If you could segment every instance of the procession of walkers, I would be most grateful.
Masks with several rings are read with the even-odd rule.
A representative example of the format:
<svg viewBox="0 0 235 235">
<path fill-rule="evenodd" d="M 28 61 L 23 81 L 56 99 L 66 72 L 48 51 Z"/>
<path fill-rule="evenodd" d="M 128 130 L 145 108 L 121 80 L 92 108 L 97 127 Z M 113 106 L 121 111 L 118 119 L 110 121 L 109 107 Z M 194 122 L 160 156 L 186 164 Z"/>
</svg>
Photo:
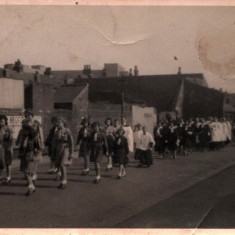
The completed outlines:
<svg viewBox="0 0 235 235">
<path fill-rule="evenodd" d="M 58 189 L 65 189 L 69 180 L 67 176 L 67 168 L 73 164 L 73 157 L 81 158 L 83 162 L 83 169 L 80 176 L 86 177 L 90 173 L 91 163 L 95 169 L 95 176 L 93 183 L 98 184 L 102 179 L 101 162 L 106 162 L 105 171 L 112 171 L 117 175 L 117 179 L 121 179 L 127 175 L 127 166 L 130 162 L 134 163 L 137 168 L 149 168 L 153 163 L 153 159 L 152 155 L 153 151 L 157 152 L 160 158 L 169 158 L 174 159 L 181 154 L 188 156 L 195 151 L 215 151 L 225 147 L 228 143 L 232 141 L 232 124 L 225 118 L 218 119 L 216 118 L 200 119 L 198 118 L 186 120 L 181 119 L 177 120 L 169 119 L 157 123 L 154 130 L 147 130 L 145 126 L 140 123 L 135 125 L 133 129 L 124 115 L 120 120 L 107 117 L 103 123 L 96 122 L 90 123 L 89 119 L 83 118 L 81 122 L 81 127 L 78 131 L 76 140 L 74 140 L 71 131 L 67 126 L 67 121 L 61 117 L 52 117 L 51 122 L 51 128 L 45 142 L 41 124 L 34 118 L 34 114 L 30 111 L 26 111 L 24 119 L 16 141 L 13 138 L 13 133 L 7 122 L 7 117 L 3 115 L 0 116 L 0 180 L 1 184 L 11 184 L 11 168 L 13 156 L 13 150 L 15 147 L 19 149 L 20 168 L 27 183 L 27 188 L 26 195 L 29 196 L 36 191 L 37 172 L 38 166 L 42 159 L 42 154 L 45 147 L 46 147 L 50 162 L 49 174 L 55 174 L 55 179 L 60 181 Z M 112 168 L 118 167 L 117 171 Z"/>
</svg>

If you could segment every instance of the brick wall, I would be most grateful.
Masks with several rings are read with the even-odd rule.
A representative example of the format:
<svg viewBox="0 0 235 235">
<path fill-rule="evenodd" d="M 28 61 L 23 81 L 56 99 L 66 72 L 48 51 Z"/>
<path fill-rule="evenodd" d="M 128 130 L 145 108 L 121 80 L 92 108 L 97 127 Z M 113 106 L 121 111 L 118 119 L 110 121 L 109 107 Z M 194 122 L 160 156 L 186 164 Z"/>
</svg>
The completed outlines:
<svg viewBox="0 0 235 235">
<path fill-rule="evenodd" d="M 90 121 L 92 122 L 97 121 L 104 125 L 104 122 L 107 117 L 113 118 L 112 119 L 112 120 L 116 119 L 121 120 L 121 105 L 119 104 L 115 104 L 100 102 L 96 102 L 98 103 L 89 103 L 89 111 Z M 125 104 L 124 107 L 124 114 L 127 118 L 129 124 L 132 125 L 132 112 L 131 105 L 127 104 Z"/>
<path fill-rule="evenodd" d="M 67 126 L 71 131 L 73 135 L 74 140 L 76 140 L 78 131 L 80 127 L 81 119 L 83 117 L 88 117 L 88 87 L 85 87 L 80 94 L 78 94 L 77 98 L 73 101 L 72 106 L 72 110 L 64 109 L 55 109 L 53 113 L 53 115 L 63 117 L 67 122 Z"/>
<path fill-rule="evenodd" d="M 39 115 L 42 116 L 42 123 L 44 134 L 45 135 L 47 135 L 49 131 L 50 127 L 50 122 L 52 115 L 54 111 L 54 89 L 53 85 L 49 84 L 48 84 L 33 82 L 32 87 L 32 102 L 33 106 L 32 109 L 35 115 Z"/>
<path fill-rule="evenodd" d="M 80 127 L 81 119 L 84 117 L 88 118 L 88 107 L 89 103 L 88 98 L 88 86 L 83 89 L 83 90 L 79 95 L 73 102 L 72 119 L 72 126 L 73 134 L 75 138 L 77 137 L 77 133 Z"/>
</svg>

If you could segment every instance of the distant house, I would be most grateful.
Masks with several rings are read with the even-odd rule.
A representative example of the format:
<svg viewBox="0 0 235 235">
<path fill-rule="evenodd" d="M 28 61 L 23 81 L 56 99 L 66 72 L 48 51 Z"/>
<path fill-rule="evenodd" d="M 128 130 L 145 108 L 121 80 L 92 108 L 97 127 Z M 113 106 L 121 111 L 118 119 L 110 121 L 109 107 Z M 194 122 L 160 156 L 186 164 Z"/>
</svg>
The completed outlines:
<svg viewBox="0 0 235 235">
<path fill-rule="evenodd" d="M 74 86 L 63 86 L 58 88 L 55 93 L 54 102 L 54 115 L 64 117 L 67 121 L 67 125 L 72 131 L 75 138 L 78 130 L 80 126 L 81 119 L 88 116 L 88 85 L 80 85 L 76 86 L 72 85 Z"/>
<path fill-rule="evenodd" d="M 225 93 L 224 96 L 224 102 L 223 109 L 224 115 L 225 117 L 230 119 L 234 121 L 235 121 L 235 94 L 233 93 Z"/>
</svg>

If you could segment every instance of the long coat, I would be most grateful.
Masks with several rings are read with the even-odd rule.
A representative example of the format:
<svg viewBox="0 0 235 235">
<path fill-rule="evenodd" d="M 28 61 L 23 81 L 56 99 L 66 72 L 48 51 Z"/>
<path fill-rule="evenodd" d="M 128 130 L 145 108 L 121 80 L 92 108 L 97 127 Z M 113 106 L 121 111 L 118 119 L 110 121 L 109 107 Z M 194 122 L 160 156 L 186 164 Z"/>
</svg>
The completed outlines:
<svg viewBox="0 0 235 235">
<path fill-rule="evenodd" d="M 88 156 L 89 156 L 91 152 L 91 128 L 89 127 L 82 127 L 79 131 L 78 133 L 77 140 L 76 144 L 79 145 L 80 143 L 79 153 L 79 157 L 85 158 L 83 157 Z"/>
<path fill-rule="evenodd" d="M 118 160 L 119 164 L 126 165 L 128 162 L 129 161 L 127 156 L 129 152 L 128 142 L 126 137 L 122 136 L 118 137 L 116 137 L 115 142 L 115 147 Z"/>
<path fill-rule="evenodd" d="M 54 137 L 52 149 L 53 153 L 53 159 L 55 163 L 56 166 L 58 167 L 66 165 L 70 165 L 72 162 L 68 159 L 69 157 L 69 155 L 73 154 L 74 150 L 74 145 L 73 138 L 71 132 L 68 128 L 63 128 L 61 129 L 57 129 L 55 133 L 55 137 Z"/>
<path fill-rule="evenodd" d="M 90 161 L 93 162 L 97 162 L 99 163 L 102 159 L 104 154 L 105 154 L 109 152 L 108 148 L 108 144 L 106 139 L 105 134 L 104 134 L 100 132 L 95 132 L 94 130 L 91 134 L 91 148 Z"/>
<path fill-rule="evenodd" d="M 4 169 L 6 167 L 4 166 L 9 166 L 12 164 L 13 152 L 14 141 L 13 137 L 13 133 L 11 128 L 7 126 L 4 126 L 4 127 L 0 129 L 0 169 Z"/>
</svg>

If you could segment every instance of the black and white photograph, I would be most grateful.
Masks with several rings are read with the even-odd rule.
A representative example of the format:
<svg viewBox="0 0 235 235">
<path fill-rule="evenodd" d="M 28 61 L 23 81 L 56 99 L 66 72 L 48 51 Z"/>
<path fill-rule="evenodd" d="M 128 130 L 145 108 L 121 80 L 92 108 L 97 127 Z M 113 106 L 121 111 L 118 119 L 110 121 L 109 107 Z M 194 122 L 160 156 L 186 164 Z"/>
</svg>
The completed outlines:
<svg viewBox="0 0 235 235">
<path fill-rule="evenodd" d="M 62 234 L 79 235 L 79 232 L 63 233 L 64 229 L 109 229 L 99 234 L 123 233 L 129 229 L 140 229 L 138 234 L 148 230 L 148 234 L 157 234 L 158 229 L 168 232 L 183 229 L 185 234 L 196 234 L 209 229 L 215 229 L 214 235 L 222 229 L 234 233 L 235 221 L 235 5 L 213 6 L 199 5 L 191 6 L 119 4 L 113 5 L 96 5 L 82 4 L 76 1 L 69 5 L 0 5 L 0 144 L 0 226 L 2 233 L 8 235 L 6 228 L 13 229 L 58 229 Z"/>
</svg>

